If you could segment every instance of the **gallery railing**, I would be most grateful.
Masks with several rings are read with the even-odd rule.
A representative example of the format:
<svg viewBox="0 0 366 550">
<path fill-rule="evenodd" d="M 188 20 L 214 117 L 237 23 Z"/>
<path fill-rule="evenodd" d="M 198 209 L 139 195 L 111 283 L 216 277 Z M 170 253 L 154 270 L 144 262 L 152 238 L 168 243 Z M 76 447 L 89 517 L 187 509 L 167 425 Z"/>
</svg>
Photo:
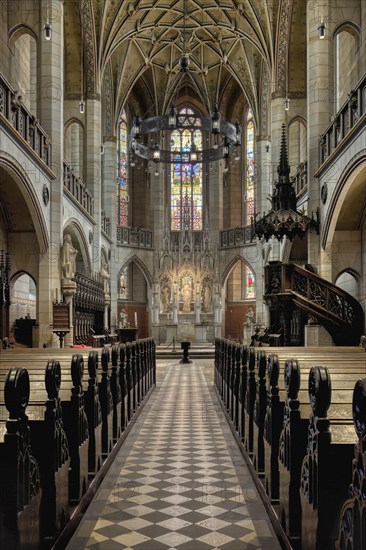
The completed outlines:
<svg viewBox="0 0 366 550">
<path fill-rule="evenodd" d="M 27 108 L 22 101 L 22 96 L 18 94 L 18 90 L 13 88 L 0 72 L 0 114 L 10 123 L 10 127 L 14 130 L 14 136 L 22 139 L 19 142 L 21 146 L 26 143 L 43 162 L 50 168 L 51 164 L 51 140 L 36 118 Z"/>
<path fill-rule="evenodd" d="M 119 245 L 136 247 L 147 248 L 153 248 L 153 242 L 152 231 L 136 227 L 117 227 L 117 242 Z"/>
<path fill-rule="evenodd" d="M 320 137 L 319 146 L 319 158 L 321 166 L 333 152 L 341 145 L 343 141 L 357 125 L 361 124 L 361 119 L 366 120 L 366 73 L 354 89 L 348 94 L 348 99 L 338 112 L 335 115 L 325 131 Z"/>
<path fill-rule="evenodd" d="M 93 203 L 94 199 L 80 178 L 73 172 L 72 168 L 69 164 L 64 161 L 63 166 L 64 170 L 63 175 L 63 182 L 64 186 L 74 198 L 83 208 L 93 218 Z"/>
<path fill-rule="evenodd" d="M 241 246 L 245 244 L 249 244 L 252 242 L 251 233 L 251 226 L 244 226 L 240 227 L 237 227 L 224 230 L 220 232 L 220 244 L 221 248 L 227 248 L 232 247 Z"/>
</svg>

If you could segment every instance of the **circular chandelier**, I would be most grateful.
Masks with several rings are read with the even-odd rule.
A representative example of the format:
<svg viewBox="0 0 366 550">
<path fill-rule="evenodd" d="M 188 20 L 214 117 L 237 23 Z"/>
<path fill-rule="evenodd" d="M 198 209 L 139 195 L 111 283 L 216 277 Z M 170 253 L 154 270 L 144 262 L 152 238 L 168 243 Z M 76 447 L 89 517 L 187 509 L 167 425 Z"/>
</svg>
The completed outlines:
<svg viewBox="0 0 366 550">
<path fill-rule="evenodd" d="M 131 153 L 143 158 L 157 163 L 161 162 L 174 164 L 201 163 L 210 162 L 227 158 L 233 155 L 237 156 L 237 147 L 241 145 L 241 125 L 237 121 L 234 125 L 223 118 L 216 104 L 211 116 L 179 114 L 173 102 L 167 114 L 148 118 L 134 117 L 132 129 L 130 135 L 130 147 Z M 212 148 L 198 149 L 192 140 L 189 150 L 177 150 L 161 149 L 160 144 L 160 132 L 172 132 L 178 129 L 199 129 L 214 136 Z M 189 72 L 189 56 L 185 51 L 179 61 L 181 75 L 176 84 L 177 88 L 182 79 L 183 75 L 191 79 L 196 88 L 196 84 Z M 144 142 L 144 137 L 155 133 L 155 142 L 152 148 Z"/>
</svg>

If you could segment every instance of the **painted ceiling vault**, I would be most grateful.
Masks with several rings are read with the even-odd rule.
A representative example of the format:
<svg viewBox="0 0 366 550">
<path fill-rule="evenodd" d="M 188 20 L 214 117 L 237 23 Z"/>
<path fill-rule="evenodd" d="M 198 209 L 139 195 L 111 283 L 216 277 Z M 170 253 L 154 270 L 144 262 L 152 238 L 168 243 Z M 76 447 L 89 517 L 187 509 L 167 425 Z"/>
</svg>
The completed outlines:
<svg viewBox="0 0 366 550">
<path fill-rule="evenodd" d="M 80 0 L 79 18 L 70 12 L 65 4 L 67 39 L 66 65 L 70 69 L 69 81 L 83 80 L 84 95 L 91 97 L 104 89 L 111 94 L 115 121 L 126 102 L 141 116 L 159 114 L 167 111 L 172 100 L 187 92 L 200 103 L 202 110 L 209 114 L 216 102 L 229 115 L 233 97 L 242 94 L 257 117 L 260 107 L 263 82 L 274 82 L 277 77 L 275 66 L 281 66 L 274 51 L 280 51 L 279 40 L 283 43 L 281 64 L 287 66 L 286 48 L 291 32 L 289 23 L 293 6 L 299 3 L 306 4 L 301 0 L 244 0 L 240 2 L 229 0 L 138 0 L 131 2 L 120 0 Z M 184 52 L 190 54 L 189 79 L 180 77 L 179 60 Z M 77 57 L 82 60 L 84 68 L 81 75 L 75 62 Z M 83 38 L 84 50 L 77 53 L 77 40 Z"/>
</svg>

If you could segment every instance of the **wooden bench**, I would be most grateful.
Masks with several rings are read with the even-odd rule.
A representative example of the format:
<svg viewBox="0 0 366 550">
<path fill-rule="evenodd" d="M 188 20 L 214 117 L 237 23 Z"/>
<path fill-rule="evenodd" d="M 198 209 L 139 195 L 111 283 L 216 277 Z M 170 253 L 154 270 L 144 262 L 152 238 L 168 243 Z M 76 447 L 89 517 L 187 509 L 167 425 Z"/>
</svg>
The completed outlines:
<svg viewBox="0 0 366 550">
<path fill-rule="evenodd" d="M 348 490 L 348 497 L 343 504 L 340 516 L 338 535 L 336 546 L 337 550 L 358 549 L 364 549 L 366 546 L 366 521 L 365 517 L 366 503 L 366 447 L 365 443 L 366 439 L 366 378 L 357 381 L 354 391 L 352 404 L 353 412 L 354 426 L 356 434 L 356 441 L 352 463 L 352 481 Z"/>
<path fill-rule="evenodd" d="M 350 540 L 350 508 L 356 516 L 354 535 L 355 541 L 366 539 L 366 535 L 360 535 L 362 529 L 360 517 L 360 489 L 353 490 L 353 498 L 345 503 L 341 521 L 340 514 L 342 499 L 348 490 L 354 444 L 353 422 L 351 413 L 353 389 L 358 377 L 366 375 L 366 365 L 364 351 L 357 348 L 297 349 L 297 360 L 293 359 L 295 348 L 278 348 L 267 357 L 264 350 L 247 349 L 227 340 L 215 339 L 215 385 L 243 445 L 266 489 L 270 502 L 274 505 L 284 529 L 294 549 L 307 550 L 333 548 L 338 536 L 338 547 L 347 550 L 345 542 Z M 327 408 L 325 419 L 314 415 L 314 397 L 310 391 L 311 405 L 309 401 L 309 390 L 300 385 L 300 377 L 306 383 L 308 376 L 312 381 L 319 368 L 325 378 L 332 376 L 333 397 Z M 311 463 L 312 487 L 316 486 L 317 504 L 306 502 L 304 476 L 306 459 Z M 332 478 L 337 477 L 334 487 L 329 486 L 325 464 L 330 464 L 332 455 L 336 457 L 329 469 L 332 473 Z M 366 426 L 366 408 L 361 406 L 363 420 L 357 423 Z M 320 363 L 328 364 L 329 368 L 313 366 Z M 353 461 L 354 476 L 358 468 Z M 302 486 L 303 490 L 300 504 L 300 490 Z M 327 501 L 330 497 L 331 503 L 327 509 Z M 235 362 L 232 356 L 235 345 Z M 310 387 L 318 385 L 311 381 Z"/>
<path fill-rule="evenodd" d="M 69 518 L 71 507 L 76 505 L 87 491 L 91 472 L 93 476 L 118 439 L 156 381 L 155 343 L 149 338 L 128 344 L 114 345 L 111 350 L 104 348 L 101 353 L 102 374 L 98 382 L 97 367 L 100 361 L 97 350 L 76 355 L 72 349 L 59 349 L 56 353 L 61 357 L 59 361 L 49 360 L 50 350 L 13 350 L 0 356 L 0 392 L 7 383 L 7 371 L 24 373 L 18 378 L 23 386 L 28 379 L 28 392 L 26 400 L 22 392 L 13 390 L 17 397 L 22 396 L 22 404 L 10 412 L 10 420 L 5 421 L 7 415 L 4 406 L 0 406 L 0 443 L 0 453 L 2 464 L 9 465 L 8 470 L 3 469 L 0 473 L 2 500 L 0 504 L 0 519 L 3 526 L 0 542 L 4 548 L 36 549 L 50 546 Z M 25 478 L 17 471 L 18 452 L 24 453 L 22 472 L 30 471 Z M 84 366 L 88 363 L 89 379 L 87 383 L 83 379 Z M 23 368 L 16 368 L 11 365 L 27 366 L 30 374 Z M 112 371 L 110 376 L 110 351 L 112 360 Z M 31 392 L 29 397 L 29 379 L 31 386 Z M 63 380 L 61 389 L 60 382 L 61 374 Z"/>
<path fill-rule="evenodd" d="M 351 468 L 354 449 L 354 431 L 352 423 L 349 419 L 329 420 L 328 411 L 331 401 L 331 382 L 328 370 L 323 367 L 313 367 L 309 375 L 309 396 L 311 400 L 312 413 L 309 420 L 308 439 L 307 450 L 302 464 L 300 494 L 301 506 L 301 544 L 304 549 L 319 549 L 329 550 L 333 548 L 337 539 L 341 507 L 348 494 L 348 489 L 351 479 Z"/>
<path fill-rule="evenodd" d="M 41 540 L 40 533 L 40 508 L 42 495 L 39 466 L 31 450 L 29 428 L 26 413 L 30 391 L 29 377 L 27 371 L 21 368 L 12 368 L 7 373 L 4 385 L 4 399 L 6 408 L 9 414 L 6 423 L 2 423 L 0 447 L 0 490 L 1 494 L 0 503 L 0 538 L 1 548 L 39 548 Z"/>
</svg>

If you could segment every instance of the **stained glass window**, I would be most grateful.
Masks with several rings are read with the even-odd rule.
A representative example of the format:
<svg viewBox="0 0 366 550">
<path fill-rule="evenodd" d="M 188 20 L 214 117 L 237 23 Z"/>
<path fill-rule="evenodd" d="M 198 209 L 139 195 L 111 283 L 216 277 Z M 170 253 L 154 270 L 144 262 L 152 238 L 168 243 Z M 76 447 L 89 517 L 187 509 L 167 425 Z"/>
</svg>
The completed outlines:
<svg viewBox="0 0 366 550">
<path fill-rule="evenodd" d="M 245 299 L 249 300 L 251 299 L 255 299 L 256 296 L 255 281 L 253 273 L 247 268 L 249 267 L 245 267 Z"/>
<path fill-rule="evenodd" d="M 128 135 L 126 114 L 123 110 L 119 126 L 118 146 L 117 153 L 118 179 L 117 196 L 117 222 L 119 226 L 128 226 Z"/>
<path fill-rule="evenodd" d="M 254 210 L 255 192 L 254 188 L 255 170 L 255 155 L 254 151 L 255 133 L 253 117 L 251 109 L 249 109 L 246 121 L 246 135 L 245 144 L 246 150 L 245 165 L 246 163 L 245 172 L 245 221 L 245 225 L 250 225 Z"/>
<path fill-rule="evenodd" d="M 126 300 L 128 300 L 128 267 L 126 266 L 122 272 L 119 279 L 119 290 L 118 295 L 119 293 L 119 299 Z"/>
<path fill-rule="evenodd" d="M 203 209 L 202 204 L 202 165 L 198 163 L 193 164 L 187 163 L 184 164 L 176 163 L 171 164 L 171 230 L 178 230 L 189 229 L 196 230 L 202 230 L 202 213 Z M 174 130 L 171 135 L 171 152 L 187 152 L 187 162 L 193 143 L 198 151 L 202 150 L 202 131 L 197 127 L 202 124 L 194 115 L 193 111 L 189 109 L 183 109 L 179 112 L 178 119 L 178 129 Z"/>
</svg>

